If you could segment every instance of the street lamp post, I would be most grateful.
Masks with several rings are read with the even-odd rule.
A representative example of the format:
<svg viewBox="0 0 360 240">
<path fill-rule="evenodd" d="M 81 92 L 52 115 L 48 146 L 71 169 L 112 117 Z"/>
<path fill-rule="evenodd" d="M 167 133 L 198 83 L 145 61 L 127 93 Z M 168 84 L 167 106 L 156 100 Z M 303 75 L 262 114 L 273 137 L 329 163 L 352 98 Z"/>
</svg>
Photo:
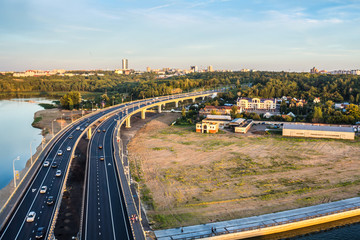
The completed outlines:
<svg viewBox="0 0 360 240">
<path fill-rule="evenodd" d="M 140 187 L 138 182 L 134 181 L 137 185 L 138 195 L 139 206 L 138 207 L 139 220 L 140 224 L 142 220 L 141 217 L 141 204 L 140 200 L 141 202 L 140 197 Z"/>
<path fill-rule="evenodd" d="M 16 177 L 15 166 L 14 165 L 15 161 L 20 160 L 20 157 L 19 156 L 13 160 L 13 170 L 14 180 L 14 184 L 15 190 L 17 186 L 16 181 Z"/>
<path fill-rule="evenodd" d="M 32 143 L 36 140 L 32 140 L 30 143 L 30 152 L 31 166 L 33 164 L 32 151 Z"/>
<path fill-rule="evenodd" d="M 54 131 L 53 122 L 57 121 L 56 120 L 55 118 L 52 122 L 52 135 L 54 138 Z"/>
</svg>

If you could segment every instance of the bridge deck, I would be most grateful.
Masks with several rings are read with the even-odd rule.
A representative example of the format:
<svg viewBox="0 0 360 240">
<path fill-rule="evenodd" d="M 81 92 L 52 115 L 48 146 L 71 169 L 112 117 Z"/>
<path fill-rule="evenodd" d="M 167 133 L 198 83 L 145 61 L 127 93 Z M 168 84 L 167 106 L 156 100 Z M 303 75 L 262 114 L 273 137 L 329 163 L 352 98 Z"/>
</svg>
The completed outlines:
<svg viewBox="0 0 360 240">
<path fill-rule="evenodd" d="M 211 228 L 216 228 L 216 233 L 220 234 L 229 231 L 246 231 L 261 228 L 277 225 L 284 224 L 291 222 L 295 222 L 311 218 L 319 217 L 321 215 L 327 215 L 335 213 L 339 211 L 345 211 L 354 208 L 360 208 L 360 197 L 359 197 L 349 199 L 302 208 L 280 212 L 245 218 L 219 222 L 185 227 L 181 230 L 181 228 L 177 228 L 155 231 L 155 234 L 158 240 L 184 239 L 186 238 L 191 239 L 203 237 L 210 237 L 212 234 Z"/>
</svg>

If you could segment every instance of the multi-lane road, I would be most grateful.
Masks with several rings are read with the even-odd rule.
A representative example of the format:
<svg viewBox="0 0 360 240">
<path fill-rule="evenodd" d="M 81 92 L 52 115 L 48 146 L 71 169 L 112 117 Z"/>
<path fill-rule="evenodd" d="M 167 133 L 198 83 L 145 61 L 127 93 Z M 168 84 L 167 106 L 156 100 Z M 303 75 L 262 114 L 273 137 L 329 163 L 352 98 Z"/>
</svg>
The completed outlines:
<svg viewBox="0 0 360 240">
<path fill-rule="evenodd" d="M 131 228 L 124 200 L 122 194 L 121 187 L 117 173 L 114 160 L 113 139 L 114 129 L 117 123 L 117 115 L 109 118 L 100 125 L 95 132 L 91 141 L 88 156 L 87 191 L 86 195 L 83 239 L 92 240 L 133 239 Z"/>
<path fill-rule="evenodd" d="M 176 99 L 193 98 L 197 95 L 209 95 L 214 92 L 210 92 L 184 94 L 173 96 L 160 97 L 155 99 L 138 101 L 131 104 L 125 104 L 99 112 L 81 120 L 67 129 L 52 146 L 44 158 L 38 160 L 41 164 L 28 187 L 17 203 L 0 232 L 0 240 L 28 240 L 35 239 L 36 232 L 39 227 L 44 227 L 44 239 L 48 237 L 51 225 L 56 218 L 55 213 L 61 200 L 62 191 L 73 153 L 80 136 L 85 132 L 86 128 L 108 114 L 119 114 L 111 116 L 100 125 L 100 133 L 96 131 L 91 141 L 89 152 L 88 174 L 83 229 L 83 239 L 134 239 L 126 209 L 124 195 L 128 200 L 130 191 L 126 188 L 126 193 L 122 194 L 120 180 L 123 184 L 127 184 L 124 175 L 119 176 L 119 172 L 123 171 L 122 165 L 115 169 L 113 138 L 113 133 L 117 122 L 113 120 L 117 117 L 122 124 L 127 116 L 146 106 L 155 106 L 160 103 Z M 30 211 L 36 213 L 34 221 L 30 222 L 25 221 Z M 47 202 L 49 196 L 53 196 L 54 201 L 50 206 Z M 44 186 L 48 187 L 45 193 L 40 193 L 40 188 Z M 45 161 L 49 161 L 49 166 L 42 166 Z M 138 222 L 135 226 L 138 233 L 140 228 Z M 57 170 L 61 170 L 61 176 L 56 176 Z M 62 155 L 58 154 L 58 150 L 62 150 Z M 104 156 L 104 160 L 100 160 L 99 156 Z M 98 148 L 101 143 L 102 149 Z"/>
</svg>

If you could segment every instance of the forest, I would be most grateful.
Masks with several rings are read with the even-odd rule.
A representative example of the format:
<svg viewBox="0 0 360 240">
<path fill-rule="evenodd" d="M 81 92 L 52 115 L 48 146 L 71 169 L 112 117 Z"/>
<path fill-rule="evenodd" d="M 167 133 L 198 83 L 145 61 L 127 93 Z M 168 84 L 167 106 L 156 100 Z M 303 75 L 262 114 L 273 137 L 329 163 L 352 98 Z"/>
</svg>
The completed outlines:
<svg viewBox="0 0 360 240">
<path fill-rule="evenodd" d="M 98 93 L 95 97 L 85 99 L 85 104 L 98 104 L 105 101 L 106 106 L 132 100 L 203 89 L 212 89 L 224 86 L 231 86 L 232 90 L 226 94 L 221 94 L 222 98 L 232 103 L 238 97 L 279 98 L 283 96 L 288 96 L 306 100 L 309 104 L 302 108 L 291 108 L 287 106 L 281 106 L 284 113 L 292 111 L 296 114 L 303 116 L 303 121 L 310 121 L 336 123 L 352 123 L 360 120 L 357 116 L 351 117 L 344 111 L 334 110 L 330 105 L 334 103 L 348 102 L 352 104 L 358 105 L 360 100 L 360 76 L 352 75 L 340 75 L 280 72 L 220 72 L 194 73 L 181 76 L 176 76 L 165 79 L 158 79 L 156 74 L 150 73 L 123 75 L 118 75 L 111 71 L 102 71 L 103 76 L 87 76 L 79 75 L 71 76 L 20 77 L 15 78 L 10 74 L 0 75 L 0 94 L 4 96 L 16 93 L 29 93 L 40 92 L 44 94 L 55 92 L 63 93 L 62 96 L 71 91 Z M 316 105 L 311 103 L 315 97 L 320 97 L 321 103 Z M 353 113 L 357 106 L 351 108 Z M 77 72 L 80 74 L 85 72 Z"/>
</svg>

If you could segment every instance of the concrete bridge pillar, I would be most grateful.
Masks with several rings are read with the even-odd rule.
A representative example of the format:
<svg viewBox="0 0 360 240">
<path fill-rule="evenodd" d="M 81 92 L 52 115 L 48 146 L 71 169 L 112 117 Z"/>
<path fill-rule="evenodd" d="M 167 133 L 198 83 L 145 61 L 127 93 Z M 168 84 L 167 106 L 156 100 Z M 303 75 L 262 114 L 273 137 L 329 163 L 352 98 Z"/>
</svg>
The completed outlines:
<svg viewBox="0 0 360 240">
<path fill-rule="evenodd" d="M 192 102 L 195 103 L 195 99 L 197 98 L 192 98 Z"/>
<path fill-rule="evenodd" d="M 161 109 L 162 105 L 158 105 L 158 113 L 161 113 Z"/>
<path fill-rule="evenodd" d="M 124 127 L 128 128 L 131 128 L 130 122 L 130 118 L 132 117 L 128 117 L 125 121 L 126 121 L 126 126 Z"/>
<path fill-rule="evenodd" d="M 91 139 L 92 135 L 92 128 L 90 127 L 87 132 L 87 139 Z"/>
<path fill-rule="evenodd" d="M 144 113 L 146 113 L 146 109 L 142 110 L 141 111 L 141 119 L 145 119 L 146 114 Z"/>
<path fill-rule="evenodd" d="M 178 108 L 178 105 L 179 101 L 175 101 L 175 107 Z"/>
<path fill-rule="evenodd" d="M 202 99 L 203 101 L 205 98 L 205 96 L 203 96 Z"/>
</svg>

